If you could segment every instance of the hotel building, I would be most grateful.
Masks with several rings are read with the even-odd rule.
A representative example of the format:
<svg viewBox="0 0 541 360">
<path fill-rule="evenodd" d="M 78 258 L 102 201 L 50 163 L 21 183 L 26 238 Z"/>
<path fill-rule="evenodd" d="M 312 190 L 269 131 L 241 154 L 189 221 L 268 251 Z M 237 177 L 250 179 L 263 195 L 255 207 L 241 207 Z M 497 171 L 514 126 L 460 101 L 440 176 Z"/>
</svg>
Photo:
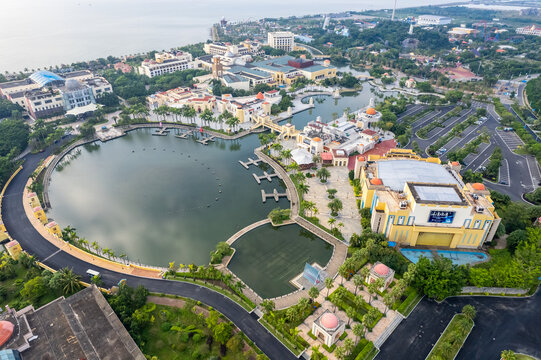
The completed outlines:
<svg viewBox="0 0 541 360">
<path fill-rule="evenodd" d="M 181 52 L 171 53 L 166 52 L 155 54 L 155 60 L 147 59 L 144 60 L 139 68 L 139 73 L 147 76 L 151 78 L 156 76 L 183 70 L 198 68 L 200 63 L 197 61 L 193 61 L 192 54 L 185 52 Z"/>
<path fill-rule="evenodd" d="M 268 32 L 268 45 L 273 48 L 283 50 L 287 52 L 290 52 L 294 50 L 295 43 L 294 42 L 294 37 L 295 35 L 291 32 L 285 32 L 282 31 L 278 32 Z"/>
<path fill-rule="evenodd" d="M 460 165 L 456 162 L 443 166 L 438 158 L 421 158 L 409 149 L 393 149 L 383 156 L 371 155 L 367 158 L 358 156 L 355 165 L 355 176 L 360 179 L 362 191 L 361 208 L 370 208 L 372 231 L 384 234 L 387 239 L 402 246 L 426 246 L 446 248 L 477 248 L 492 240 L 500 222 L 489 193 L 481 183 L 464 184 L 459 174 Z"/>
</svg>

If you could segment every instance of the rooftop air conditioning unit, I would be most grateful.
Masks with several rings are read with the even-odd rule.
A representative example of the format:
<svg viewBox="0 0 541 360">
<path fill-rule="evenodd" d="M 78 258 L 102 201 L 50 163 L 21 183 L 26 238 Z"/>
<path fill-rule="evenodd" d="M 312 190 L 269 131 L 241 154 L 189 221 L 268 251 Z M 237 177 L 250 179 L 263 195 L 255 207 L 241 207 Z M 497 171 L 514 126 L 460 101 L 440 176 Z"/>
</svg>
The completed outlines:
<svg viewBox="0 0 541 360">
<path fill-rule="evenodd" d="M 475 200 L 478 200 L 479 196 L 476 194 L 472 194 L 472 198 Z"/>
<path fill-rule="evenodd" d="M 406 198 L 406 194 L 404 193 L 399 193 L 398 196 L 398 198 L 402 199 Z"/>
<path fill-rule="evenodd" d="M 476 206 L 475 209 L 476 212 L 478 213 L 482 213 L 484 212 L 484 208 L 480 206 Z"/>
<path fill-rule="evenodd" d="M 406 209 L 408 206 L 408 202 L 406 201 L 401 201 L 399 204 L 400 209 Z"/>
</svg>

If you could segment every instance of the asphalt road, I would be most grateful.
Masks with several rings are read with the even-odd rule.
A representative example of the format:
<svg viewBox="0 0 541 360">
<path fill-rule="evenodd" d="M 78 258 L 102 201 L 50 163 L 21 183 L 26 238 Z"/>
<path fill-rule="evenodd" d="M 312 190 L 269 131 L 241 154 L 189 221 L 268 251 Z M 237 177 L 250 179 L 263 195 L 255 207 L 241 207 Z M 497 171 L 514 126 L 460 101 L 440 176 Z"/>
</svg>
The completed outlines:
<svg viewBox="0 0 541 360">
<path fill-rule="evenodd" d="M 474 328 L 463 346 L 456 359 L 461 360 L 472 360 L 499 359 L 501 351 L 507 349 L 541 358 L 541 294 L 539 290 L 532 298 L 513 298 L 477 296 L 455 297 L 447 299 L 440 304 L 425 297 L 418 305 L 412 314 L 402 322 L 384 344 L 375 360 L 397 360 L 404 359 L 411 360 L 424 360 L 455 313 L 460 313 L 463 306 L 469 304 L 473 305 L 477 311 Z"/>
<path fill-rule="evenodd" d="M 116 284 L 122 279 L 127 279 L 128 286 L 135 286 L 142 285 L 152 292 L 172 294 L 194 299 L 213 307 L 227 317 L 253 341 L 272 360 L 292 359 L 296 358 L 284 345 L 271 334 L 253 317 L 243 308 L 228 298 L 207 288 L 185 282 L 146 278 L 122 274 L 88 264 L 60 250 L 45 239 L 35 230 L 26 216 L 22 201 L 22 194 L 28 177 L 37 166 L 40 160 L 49 155 L 50 150 L 36 155 L 28 155 L 22 169 L 16 176 L 8 187 L 2 202 L 2 209 L 3 221 L 10 235 L 20 243 L 23 249 L 32 254 L 47 265 L 55 269 L 67 267 L 71 268 L 85 279 L 88 267 L 100 271 L 104 283 L 109 287 Z"/>
</svg>

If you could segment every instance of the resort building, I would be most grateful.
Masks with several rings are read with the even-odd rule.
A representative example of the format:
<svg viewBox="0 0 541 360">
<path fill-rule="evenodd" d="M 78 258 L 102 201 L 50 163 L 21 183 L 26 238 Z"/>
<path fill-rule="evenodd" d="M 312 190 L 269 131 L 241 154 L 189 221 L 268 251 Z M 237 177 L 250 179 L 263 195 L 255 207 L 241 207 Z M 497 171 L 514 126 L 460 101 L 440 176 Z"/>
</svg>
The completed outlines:
<svg viewBox="0 0 541 360">
<path fill-rule="evenodd" d="M 57 116 L 65 114 L 80 115 L 97 110 L 96 99 L 104 93 L 112 92 L 112 88 L 105 78 L 96 76 L 87 70 L 68 73 L 61 75 L 48 71 L 39 71 L 34 73 L 27 79 L 18 81 L 8 82 L 0 84 L 0 95 L 23 107 L 33 119 Z"/>
<path fill-rule="evenodd" d="M 204 50 L 206 54 L 213 55 L 224 55 L 228 53 L 242 55 L 261 55 L 264 53 L 261 49 L 261 45 L 259 42 L 247 40 L 236 45 L 226 42 L 220 42 L 208 43 L 204 44 Z"/>
<path fill-rule="evenodd" d="M 101 360 L 111 359 L 126 360 L 145 360 L 145 357 L 118 318 L 98 288 L 93 285 L 67 298 L 61 297 L 37 309 L 30 305 L 18 311 L 7 306 L 7 310 L 0 315 L 0 354 L 8 356 L 14 355 L 13 359 L 34 360 L 52 359 L 59 360 L 88 359 Z"/>
<path fill-rule="evenodd" d="M 371 231 L 384 234 L 391 242 L 404 246 L 426 246 L 448 248 L 477 248 L 492 240 L 500 222 L 489 193 L 482 183 L 465 184 L 459 174 L 460 168 L 458 163 L 442 165 L 439 158 L 422 158 L 409 149 L 394 149 L 383 155 L 358 156 L 355 163 L 354 174 L 360 181 L 362 192 L 361 207 L 371 209 Z"/>
<path fill-rule="evenodd" d="M 273 48 L 283 50 L 287 52 L 290 52 L 294 50 L 295 44 L 294 39 L 295 35 L 291 32 L 280 31 L 278 32 L 269 32 L 267 35 L 268 45 Z"/>
<path fill-rule="evenodd" d="M 472 28 L 460 27 L 455 27 L 451 29 L 453 30 L 448 31 L 449 37 L 449 41 L 453 41 L 460 40 L 470 35 L 475 35 L 478 31 Z"/>
<path fill-rule="evenodd" d="M 263 93 L 259 92 L 256 96 L 236 97 L 236 98 L 229 94 L 224 94 L 217 102 L 217 111 L 220 115 L 227 111 L 228 112 L 239 119 L 240 123 L 251 122 L 256 122 L 256 118 L 260 116 L 269 116 L 272 105 L 277 104 L 281 101 L 282 97 L 277 90 L 273 90 Z"/>
<path fill-rule="evenodd" d="M 417 19 L 417 25 L 422 26 L 430 26 L 447 25 L 451 23 L 452 22 L 452 18 L 443 16 L 431 15 L 420 15 Z"/>
<path fill-rule="evenodd" d="M 535 25 L 530 25 L 532 26 L 528 26 L 517 28 L 516 31 L 517 34 L 538 36 L 541 36 L 541 27 L 539 27 Z"/>
<path fill-rule="evenodd" d="M 140 74 L 145 75 L 151 78 L 156 76 L 183 70 L 198 68 L 200 63 L 197 61 L 193 61 L 192 55 L 189 53 L 180 51 L 175 53 L 164 52 L 164 53 L 155 53 L 155 59 L 145 59 L 142 63 L 138 70 Z"/>
<path fill-rule="evenodd" d="M 377 123 L 381 120 L 382 114 L 375 109 L 374 100 L 375 99 L 371 98 L 368 106 L 360 111 L 355 113 L 356 125 L 362 129 L 366 129 L 375 128 Z"/>
<path fill-rule="evenodd" d="M 134 68 L 130 65 L 122 62 L 119 62 L 114 64 L 114 69 L 118 71 L 119 70 L 123 73 L 128 73 L 132 71 L 133 69 Z"/>
<path fill-rule="evenodd" d="M 334 314 L 327 309 L 324 313 L 313 322 L 311 331 L 313 335 L 317 338 L 324 344 L 328 347 L 331 347 L 340 337 L 344 332 L 346 323 L 342 320 L 341 320 Z"/>
</svg>

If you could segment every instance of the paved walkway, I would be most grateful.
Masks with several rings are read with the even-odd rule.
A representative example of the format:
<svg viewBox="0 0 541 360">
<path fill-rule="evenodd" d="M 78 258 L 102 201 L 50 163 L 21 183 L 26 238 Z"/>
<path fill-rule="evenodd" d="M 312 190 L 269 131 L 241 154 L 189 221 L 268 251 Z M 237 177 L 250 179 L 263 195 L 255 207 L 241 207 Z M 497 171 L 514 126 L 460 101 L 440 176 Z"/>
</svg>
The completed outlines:
<svg viewBox="0 0 541 360">
<path fill-rule="evenodd" d="M 228 245 L 232 245 L 235 241 L 246 233 L 260 226 L 267 224 L 271 222 L 269 218 L 267 218 L 251 224 L 247 226 L 240 230 L 229 238 L 226 242 Z"/>
</svg>

